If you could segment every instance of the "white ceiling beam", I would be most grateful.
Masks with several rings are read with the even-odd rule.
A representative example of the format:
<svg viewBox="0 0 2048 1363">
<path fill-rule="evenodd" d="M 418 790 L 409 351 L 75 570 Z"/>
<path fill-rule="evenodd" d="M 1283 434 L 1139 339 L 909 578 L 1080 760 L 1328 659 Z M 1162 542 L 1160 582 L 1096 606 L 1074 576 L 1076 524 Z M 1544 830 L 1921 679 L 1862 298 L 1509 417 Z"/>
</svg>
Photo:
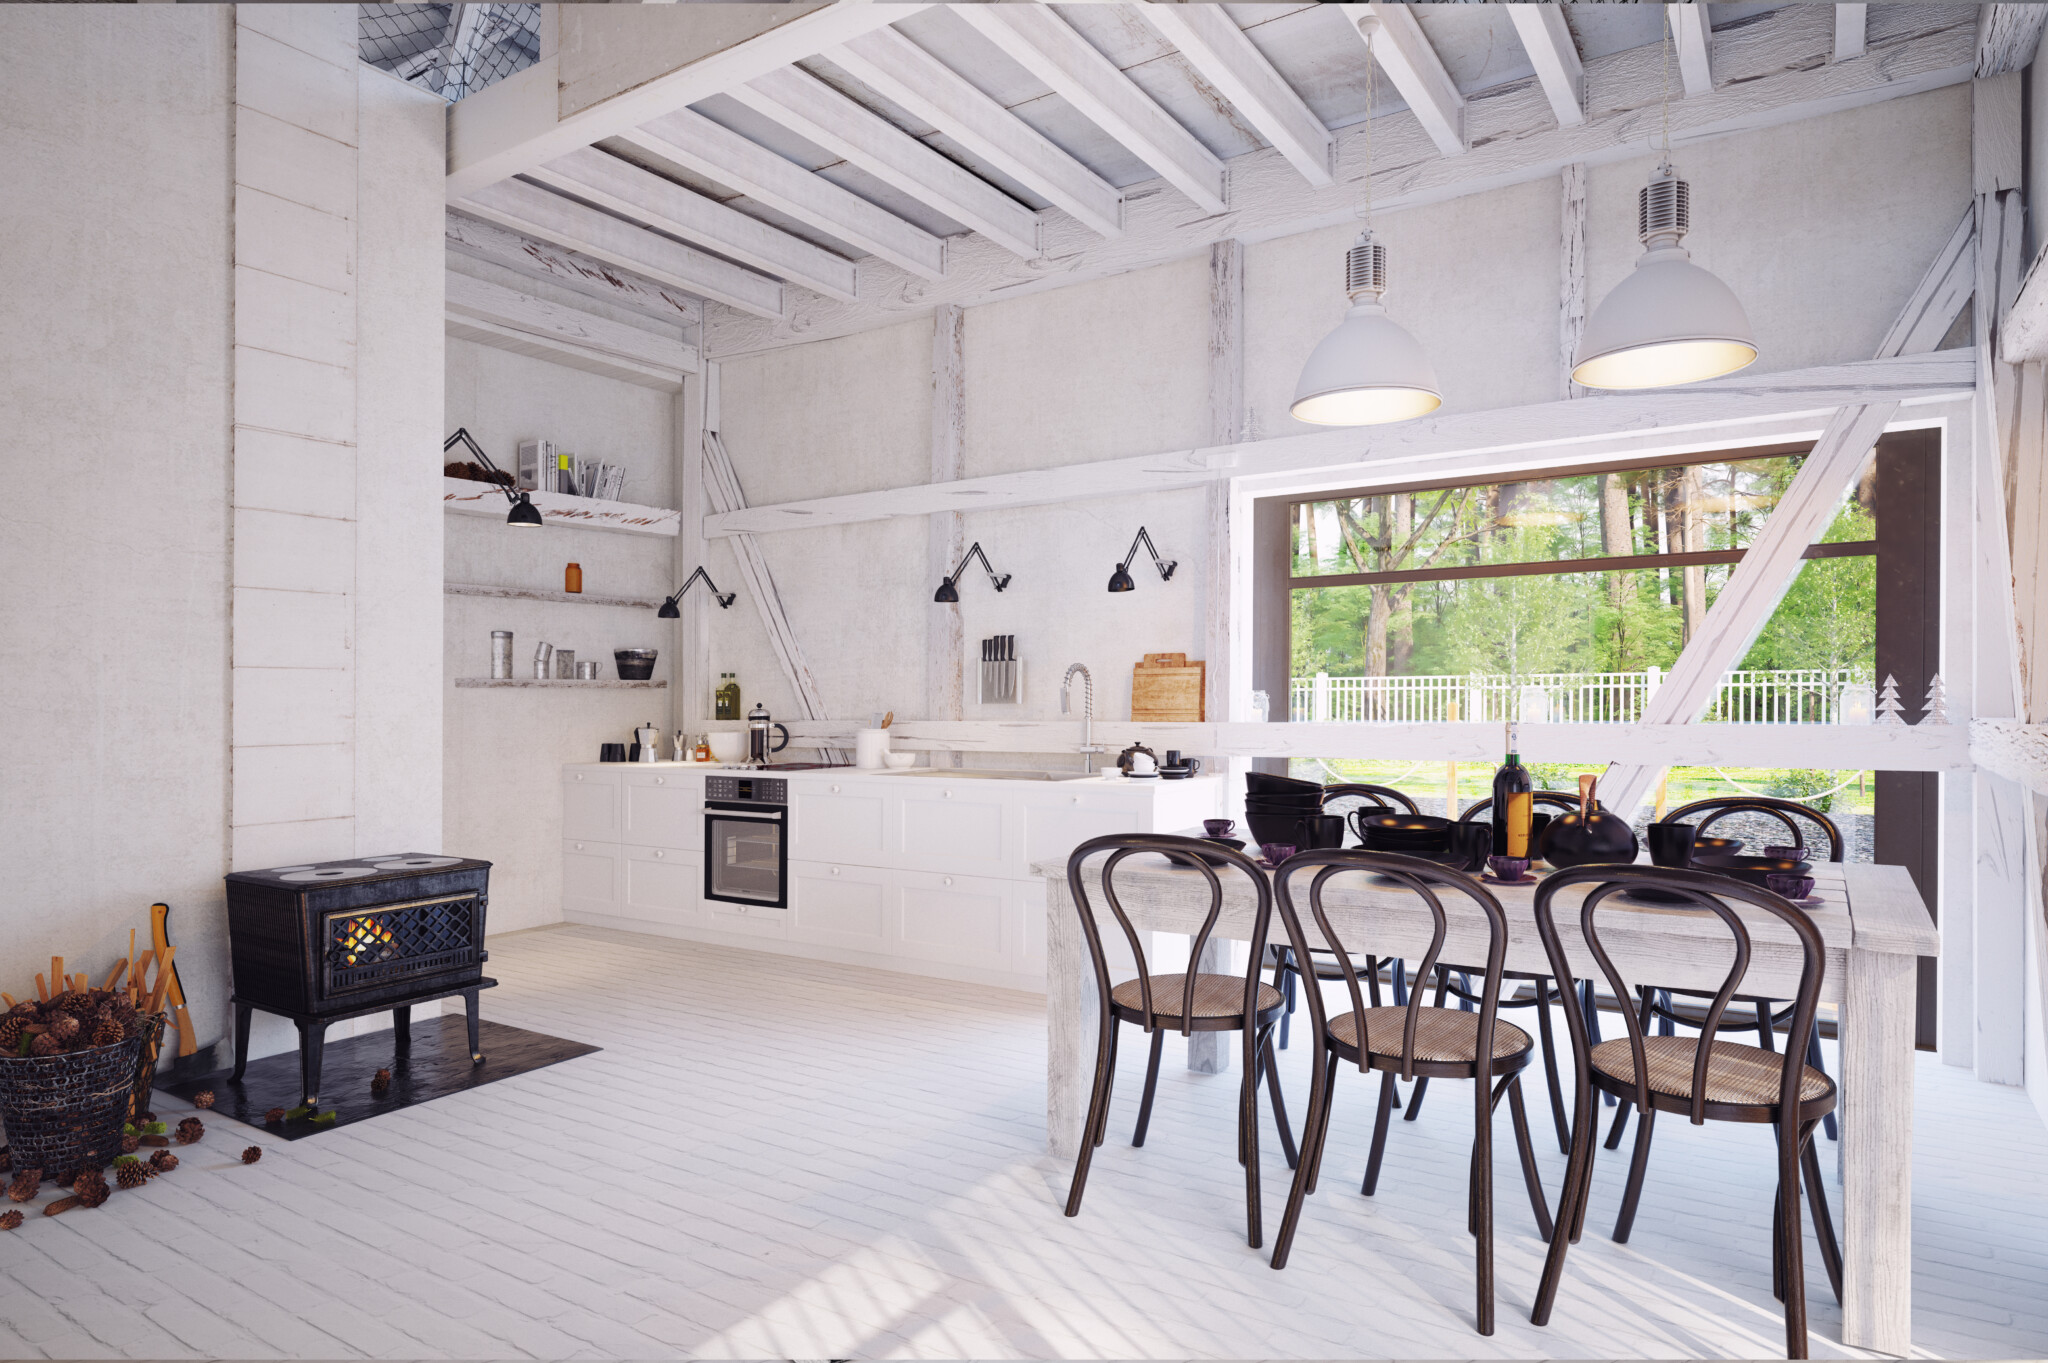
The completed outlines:
<svg viewBox="0 0 2048 1363">
<path fill-rule="evenodd" d="M 894 29 L 881 28 L 820 54 L 917 119 L 929 124 L 973 156 L 1039 194 L 1100 235 L 1112 236 L 1122 232 L 1122 192 Z"/>
<path fill-rule="evenodd" d="M 453 105 L 448 113 L 448 198 L 452 200 L 726 90 L 870 30 L 909 16 L 928 6 L 918 3 L 865 3 L 860 0 L 843 0 L 796 13 L 791 19 L 770 30 L 563 117 L 560 111 L 560 54 L 556 54 Z"/>
<path fill-rule="evenodd" d="M 2048 7 L 2033 3 L 1986 3 L 1978 8 L 1978 47 L 1975 74 L 1980 79 L 2020 70 L 2033 60 L 2041 42 L 2044 27 L 2048 27 Z"/>
<path fill-rule="evenodd" d="M 486 186 L 453 205 L 466 213 L 635 272 L 646 277 L 761 318 L 775 319 L 785 315 L 785 297 L 782 283 L 523 181 L 512 180 Z"/>
<path fill-rule="evenodd" d="M 1866 49 L 1866 3 L 1839 3 L 1834 5 L 1835 21 L 1834 61 L 1852 60 L 1863 55 Z"/>
<path fill-rule="evenodd" d="M 1456 155 L 1466 151 L 1465 101 L 1427 39 L 1409 4 L 1343 4 L 1341 8 L 1369 43 L 1371 53 L 1442 154 Z"/>
<path fill-rule="evenodd" d="M 927 279 L 943 279 L 947 263 L 944 240 L 691 110 L 679 110 L 618 136 L 618 141 L 702 175 L 753 200 L 818 229 L 856 249 L 878 256 Z"/>
<path fill-rule="evenodd" d="M 1199 206 L 1213 213 L 1226 211 L 1223 163 L 1049 6 L 1038 4 L 961 4 L 949 11 L 962 19 Z"/>
<path fill-rule="evenodd" d="M 692 373 L 699 368 L 697 348 L 671 336 L 623 323 L 466 274 L 450 272 L 446 275 L 444 306 L 448 313 L 524 333 L 542 342 L 554 342 L 631 361 L 639 366 Z"/>
<path fill-rule="evenodd" d="M 801 69 L 790 66 L 725 91 L 728 97 L 963 225 L 1010 254 L 1032 261 L 1040 256 L 1040 222 L 1034 211 Z"/>
<path fill-rule="evenodd" d="M 1689 3 L 1669 4 L 1663 7 L 1671 26 L 1673 43 L 1685 96 L 1692 97 L 1712 93 L 1715 84 L 1712 68 L 1713 37 L 1707 3 Z"/>
<path fill-rule="evenodd" d="M 695 329 L 703 320 L 702 299 L 638 276 L 612 265 L 480 219 L 452 211 L 444 214 L 444 240 L 448 250 L 515 270 L 672 325 Z"/>
<path fill-rule="evenodd" d="M 1561 127 L 1579 126 L 1585 122 L 1583 65 L 1560 3 L 1515 3 L 1504 6 Z"/>
<path fill-rule="evenodd" d="M 528 172 L 533 178 L 660 231 L 675 235 L 792 283 L 849 301 L 857 298 L 857 268 L 854 263 L 669 180 L 595 148 L 582 148 Z"/>
<path fill-rule="evenodd" d="M 1335 184 L 1332 168 L 1334 140 L 1330 132 L 1256 48 L 1220 4 L 1144 4 L 1130 7 L 1164 38 L 1313 186 L 1326 187 Z"/>
<path fill-rule="evenodd" d="M 1264 148 L 1229 160 L 1232 209 L 1228 215 L 1193 219 L 1178 195 L 1131 190 L 1124 236 L 1101 241 L 1058 214 L 1045 222 L 1045 250 L 1057 269 L 1016 259 L 976 236 L 952 240 L 948 280 L 935 285 L 908 278 L 881 262 L 866 263 L 862 304 L 847 305 L 819 297 L 793 296 L 790 316 L 775 324 L 722 312 L 707 320 L 706 352 L 718 358 L 859 332 L 926 315 L 940 303 L 967 306 L 1135 270 L 1206 251 L 1212 242 L 1235 236 L 1249 244 L 1355 222 L 1365 151 L 1364 128 L 1354 124 L 1338 140 L 1341 181 L 1328 189 L 1311 188 L 1279 151 Z M 1976 52 L 1975 18 L 1959 8 L 1927 10 L 1928 25 L 1857 60 L 1831 64 L 1832 17 L 1822 5 L 1787 5 L 1719 35 L 1715 59 L 1723 84 L 1710 96 L 1672 102 L 1669 120 L 1674 143 L 1742 135 L 1970 81 Z M 1587 60 L 1588 120 L 1578 127 L 1559 127 L 1538 83 L 1523 81 L 1467 105 L 1471 150 L 1459 157 L 1441 157 L 1414 117 L 1401 112 L 1373 120 L 1372 139 L 1376 210 L 1385 213 L 1558 176 L 1567 163 L 1609 164 L 1643 155 L 1643 109 L 1656 104 L 1665 83 L 1661 46 L 1650 44 Z"/>
</svg>

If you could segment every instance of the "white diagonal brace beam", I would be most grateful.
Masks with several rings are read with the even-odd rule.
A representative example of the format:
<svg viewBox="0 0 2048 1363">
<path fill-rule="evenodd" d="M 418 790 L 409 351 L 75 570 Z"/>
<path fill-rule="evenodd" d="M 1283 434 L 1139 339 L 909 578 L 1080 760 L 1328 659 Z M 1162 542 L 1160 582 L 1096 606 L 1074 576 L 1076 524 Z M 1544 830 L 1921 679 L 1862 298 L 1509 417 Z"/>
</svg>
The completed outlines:
<svg viewBox="0 0 2048 1363">
<path fill-rule="evenodd" d="M 523 181 L 512 180 L 489 185 L 453 205 L 467 213 L 597 259 L 622 266 L 649 278 L 763 318 L 781 318 L 785 306 L 783 285 L 776 281 Z"/>
<path fill-rule="evenodd" d="M 527 294 L 487 280 L 451 271 L 445 275 L 445 309 L 452 318 L 470 319 L 519 333 L 541 347 L 558 346 L 574 351 L 589 351 L 631 362 L 634 367 L 676 371 L 676 376 L 699 369 L 697 348 L 681 340 Z"/>
<path fill-rule="evenodd" d="M 444 238 L 448 250 L 512 269 L 671 324 L 694 329 L 702 324 L 703 300 L 581 254 L 452 210 L 445 215 Z"/>
<path fill-rule="evenodd" d="M 922 3 L 866 3 L 861 0 L 843 0 L 807 9 L 791 5 L 792 17 L 773 28 L 565 116 L 561 114 L 561 59 L 555 54 L 455 104 L 448 114 L 448 196 L 450 201 L 696 102 L 926 8 Z"/>
<path fill-rule="evenodd" d="M 1560 3 L 1513 3 L 1505 7 L 1561 127 L 1579 126 L 1585 122 L 1583 65 Z"/>
<path fill-rule="evenodd" d="M 972 155 L 1046 198 L 1098 234 L 1112 236 L 1122 232 L 1122 196 L 1119 190 L 900 33 L 883 27 L 821 54 L 915 118 L 929 124 Z"/>
<path fill-rule="evenodd" d="M 583 148 L 528 172 L 534 179 L 662 232 L 677 236 L 750 266 L 833 297 L 849 300 L 857 298 L 857 268 L 854 263 L 685 187 L 595 148 Z"/>
<path fill-rule="evenodd" d="M 1312 186 L 1333 186 L 1332 155 L 1334 141 L 1328 129 L 1250 41 L 1221 4 L 1145 4 L 1131 7 L 1184 57 Z"/>
<path fill-rule="evenodd" d="M 944 240 L 691 110 L 679 110 L 617 136 L 619 141 L 702 175 L 753 200 L 825 232 L 848 245 L 880 257 L 927 279 L 944 278 L 946 257 Z"/>
<path fill-rule="evenodd" d="M 1031 261 L 1041 254 L 1038 216 L 1029 208 L 798 67 L 788 67 L 726 91 L 728 97 L 960 223 L 1010 253 Z"/>
<path fill-rule="evenodd" d="M 1839 3 L 1834 5 L 1835 32 L 1833 60 L 1839 62 L 1862 57 L 1866 49 L 1866 3 Z"/>
<path fill-rule="evenodd" d="M 1468 149 L 1464 128 L 1466 102 L 1440 61 L 1408 3 L 1343 4 L 1342 8 L 1369 43 L 1372 54 L 1442 154 L 1457 155 Z"/>
<path fill-rule="evenodd" d="M 816 720 L 828 718 L 821 689 L 799 645 L 758 539 L 750 534 L 733 537 L 732 545 L 745 585 L 756 606 L 785 676 L 806 712 L 804 718 Z M 744 508 L 744 495 L 733 465 L 717 430 L 707 430 L 702 437 L 706 496 L 714 512 L 724 513 Z"/>
<path fill-rule="evenodd" d="M 2020 70 L 2033 60 L 2041 42 L 2044 28 L 2048 28 L 2048 7 L 2033 3 L 1986 3 L 1978 8 L 1978 43 L 1975 76 L 1982 79 Z"/>
<path fill-rule="evenodd" d="M 1899 408 L 1897 401 L 1844 406 L 1834 416 L 1709 610 L 1698 634 L 1684 647 L 1662 686 L 1644 707 L 1644 723 L 1684 724 L 1697 722 L 1712 700 L 1724 674 L 1740 661 L 1777 607 L 1802 565 L 1804 551 L 1824 532 L 1875 443 Z M 1973 273 L 1976 251 L 1959 247 L 1953 234 L 1928 269 L 1880 347 L 1879 360 L 1898 357 L 1902 345 L 1931 348 L 1947 331 L 1971 293 L 1956 291 L 1958 273 Z M 1648 792 L 1661 766 L 1618 762 L 1608 768 L 1602 797 L 1609 807 L 1628 817 Z"/>
<path fill-rule="evenodd" d="M 1069 104 L 1206 211 L 1225 212 L 1224 164 L 1052 8 L 1041 4 L 963 4 L 950 10 L 1062 97 Z"/>
<path fill-rule="evenodd" d="M 1685 95 L 1689 97 L 1713 93 L 1714 85 L 1712 66 L 1713 37 L 1707 3 L 1696 0 L 1690 3 L 1668 4 L 1664 8 L 1672 30 L 1672 39 Z"/>
</svg>

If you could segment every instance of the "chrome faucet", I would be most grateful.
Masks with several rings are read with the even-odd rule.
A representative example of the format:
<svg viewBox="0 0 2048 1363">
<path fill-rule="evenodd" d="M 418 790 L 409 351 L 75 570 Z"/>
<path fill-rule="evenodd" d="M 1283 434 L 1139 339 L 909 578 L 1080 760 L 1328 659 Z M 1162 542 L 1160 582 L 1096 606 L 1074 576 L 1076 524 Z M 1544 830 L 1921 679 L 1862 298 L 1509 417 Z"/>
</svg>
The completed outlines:
<svg viewBox="0 0 2048 1363">
<path fill-rule="evenodd" d="M 1060 696 L 1060 709 L 1062 714 L 1071 713 L 1070 698 L 1071 684 L 1075 674 L 1079 673 L 1084 683 L 1084 704 L 1082 724 L 1082 741 L 1079 749 L 1084 755 L 1084 770 L 1092 774 L 1094 755 L 1105 750 L 1092 742 L 1093 692 L 1092 676 L 1084 664 L 1076 663 L 1068 667 L 1062 682 Z"/>
</svg>

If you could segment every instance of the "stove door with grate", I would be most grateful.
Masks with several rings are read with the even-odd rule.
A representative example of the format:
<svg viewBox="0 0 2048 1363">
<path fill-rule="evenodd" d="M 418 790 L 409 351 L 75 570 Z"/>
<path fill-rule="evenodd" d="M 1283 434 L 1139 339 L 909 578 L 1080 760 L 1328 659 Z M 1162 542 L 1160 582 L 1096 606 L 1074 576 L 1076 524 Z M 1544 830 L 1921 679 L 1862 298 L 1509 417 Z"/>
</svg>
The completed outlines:
<svg viewBox="0 0 2048 1363">
<path fill-rule="evenodd" d="M 437 893 L 421 893 L 430 887 L 416 883 L 384 887 L 414 893 L 380 903 L 309 904 L 312 966 L 318 1009 L 346 1009 L 471 981 L 481 976 L 487 894 L 481 885 L 436 885 Z"/>
</svg>

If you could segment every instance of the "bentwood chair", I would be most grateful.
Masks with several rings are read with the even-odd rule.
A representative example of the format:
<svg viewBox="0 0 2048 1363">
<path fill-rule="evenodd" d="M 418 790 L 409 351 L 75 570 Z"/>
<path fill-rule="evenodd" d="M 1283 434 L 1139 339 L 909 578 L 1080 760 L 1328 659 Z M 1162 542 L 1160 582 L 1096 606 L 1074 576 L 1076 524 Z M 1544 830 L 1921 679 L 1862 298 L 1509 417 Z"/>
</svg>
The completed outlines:
<svg viewBox="0 0 2048 1363">
<path fill-rule="evenodd" d="M 1142 1147 L 1150 1119 L 1166 1032 L 1241 1032 L 1244 1051 L 1238 1122 L 1238 1157 L 1246 1171 L 1247 1233 L 1251 1248 L 1262 1244 L 1257 1089 L 1262 1077 L 1268 1086 L 1284 1152 L 1291 1167 L 1297 1157 L 1274 1062 L 1270 1035 L 1284 1004 L 1278 990 L 1260 980 L 1263 953 L 1251 951 L 1244 976 L 1196 972 L 1153 974 L 1147 965 L 1142 935 L 1134 928 L 1115 886 L 1116 870 L 1135 855 L 1158 854 L 1200 874 L 1188 882 L 1192 897 L 1207 890 L 1207 912 L 1191 942 L 1190 962 L 1198 961 L 1220 915 L 1225 893 L 1218 869 L 1248 878 L 1256 901 L 1252 941 L 1264 941 L 1271 920 L 1272 894 L 1266 875 L 1244 855 L 1217 843 L 1173 835 L 1121 834 L 1097 837 L 1081 844 L 1070 855 L 1066 879 L 1080 918 L 1098 991 L 1099 1019 L 1097 1062 L 1079 1155 L 1064 1214 L 1078 1215 L 1094 1148 L 1105 1140 L 1121 1023 L 1138 1026 L 1153 1038 L 1133 1144 Z M 1127 942 L 1138 974 L 1113 986 L 1083 864 L 1106 852 L 1098 873 L 1102 897 Z"/>
<path fill-rule="evenodd" d="M 1306 959 L 1310 939 L 1297 906 L 1298 886 L 1307 878 L 1307 907 L 1316 932 L 1339 964 L 1351 1010 L 1330 1018 L 1319 986 L 1304 991 L 1317 1042 L 1309 1108 L 1303 1128 L 1301 1156 L 1273 1256 L 1273 1268 L 1285 1267 L 1307 1194 L 1315 1190 L 1328 1132 L 1334 1086 L 1341 1061 L 1382 1074 L 1378 1110 L 1363 1192 L 1372 1196 L 1380 1173 L 1396 1078 L 1473 1079 L 1476 1105 L 1475 1137 L 1468 1177 L 1468 1230 L 1476 1239 L 1478 1333 L 1489 1336 L 1494 1331 L 1492 1117 L 1504 1095 L 1508 1100 L 1525 1182 L 1540 1235 L 1549 1238 L 1552 1229 L 1529 1135 L 1519 1080 L 1535 1049 L 1527 1032 L 1497 1017 L 1507 937 L 1506 915 L 1500 903 L 1474 878 L 1430 861 L 1399 854 L 1350 849 L 1303 852 L 1282 865 L 1275 878 L 1280 916 L 1291 947 Z M 1417 976 L 1424 979 L 1435 966 L 1450 927 L 1443 891 L 1460 903 L 1460 936 L 1471 936 L 1475 918 L 1485 923 L 1486 957 L 1477 1012 L 1426 1006 L 1420 989 L 1412 991 L 1406 1006 L 1368 1007 L 1357 972 L 1325 905 L 1325 891 L 1334 877 L 1349 872 L 1370 872 L 1417 898 L 1431 913 L 1432 935 Z"/>
<path fill-rule="evenodd" d="M 1622 1210 L 1624 1224 L 1633 1217 L 1656 1113 L 1684 1113 L 1695 1126 L 1710 1120 L 1771 1125 L 1776 1138 L 1778 1173 L 1773 1235 L 1774 1293 L 1784 1302 L 1788 1358 L 1808 1356 L 1802 1232 L 1799 1205 L 1803 1173 L 1829 1278 L 1840 1299 L 1840 1264 L 1811 1133 L 1836 1103 L 1835 1083 L 1789 1048 L 1782 1054 L 1717 1038 L 1725 1010 L 1736 997 L 1753 956 L 1751 930 L 1729 901 L 1749 906 L 1785 926 L 1798 943 L 1802 967 L 1793 1005 L 1794 1036 L 1814 1023 L 1825 966 L 1821 936 L 1807 915 L 1782 897 L 1747 883 L 1690 869 L 1588 864 L 1551 873 L 1535 892 L 1534 915 L 1546 952 L 1560 978 L 1571 970 L 1556 920 L 1561 891 L 1588 886 L 1577 911 L 1577 931 L 1617 999 L 1630 998 L 1631 986 L 1603 943 L 1598 919 L 1602 909 L 1629 914 L 1609 901 L 1642 886 L 1656 891 L 1659 906 L 1684 901 L 1670 912 L 1695 911 L 1718 918 L 1733 938 L 1733 960 L 1694 1037 L 1650 1035 L 1636 1013 L 1622 1010 L 1627 1036 L 1593 1045 L 1578 1010 L 1565 1009 L 1575 1055 L 1576 1085 L 1572 1147 L 1557 1219 L 1531 1320 L 1540 1326 L 1549 1323 L 1568 1247 L 1583 1229 L 1594 1157 L 1593 1092 L 1605 1091 L 1636 1107 L 1639 1131 Z"/>
</svg>

